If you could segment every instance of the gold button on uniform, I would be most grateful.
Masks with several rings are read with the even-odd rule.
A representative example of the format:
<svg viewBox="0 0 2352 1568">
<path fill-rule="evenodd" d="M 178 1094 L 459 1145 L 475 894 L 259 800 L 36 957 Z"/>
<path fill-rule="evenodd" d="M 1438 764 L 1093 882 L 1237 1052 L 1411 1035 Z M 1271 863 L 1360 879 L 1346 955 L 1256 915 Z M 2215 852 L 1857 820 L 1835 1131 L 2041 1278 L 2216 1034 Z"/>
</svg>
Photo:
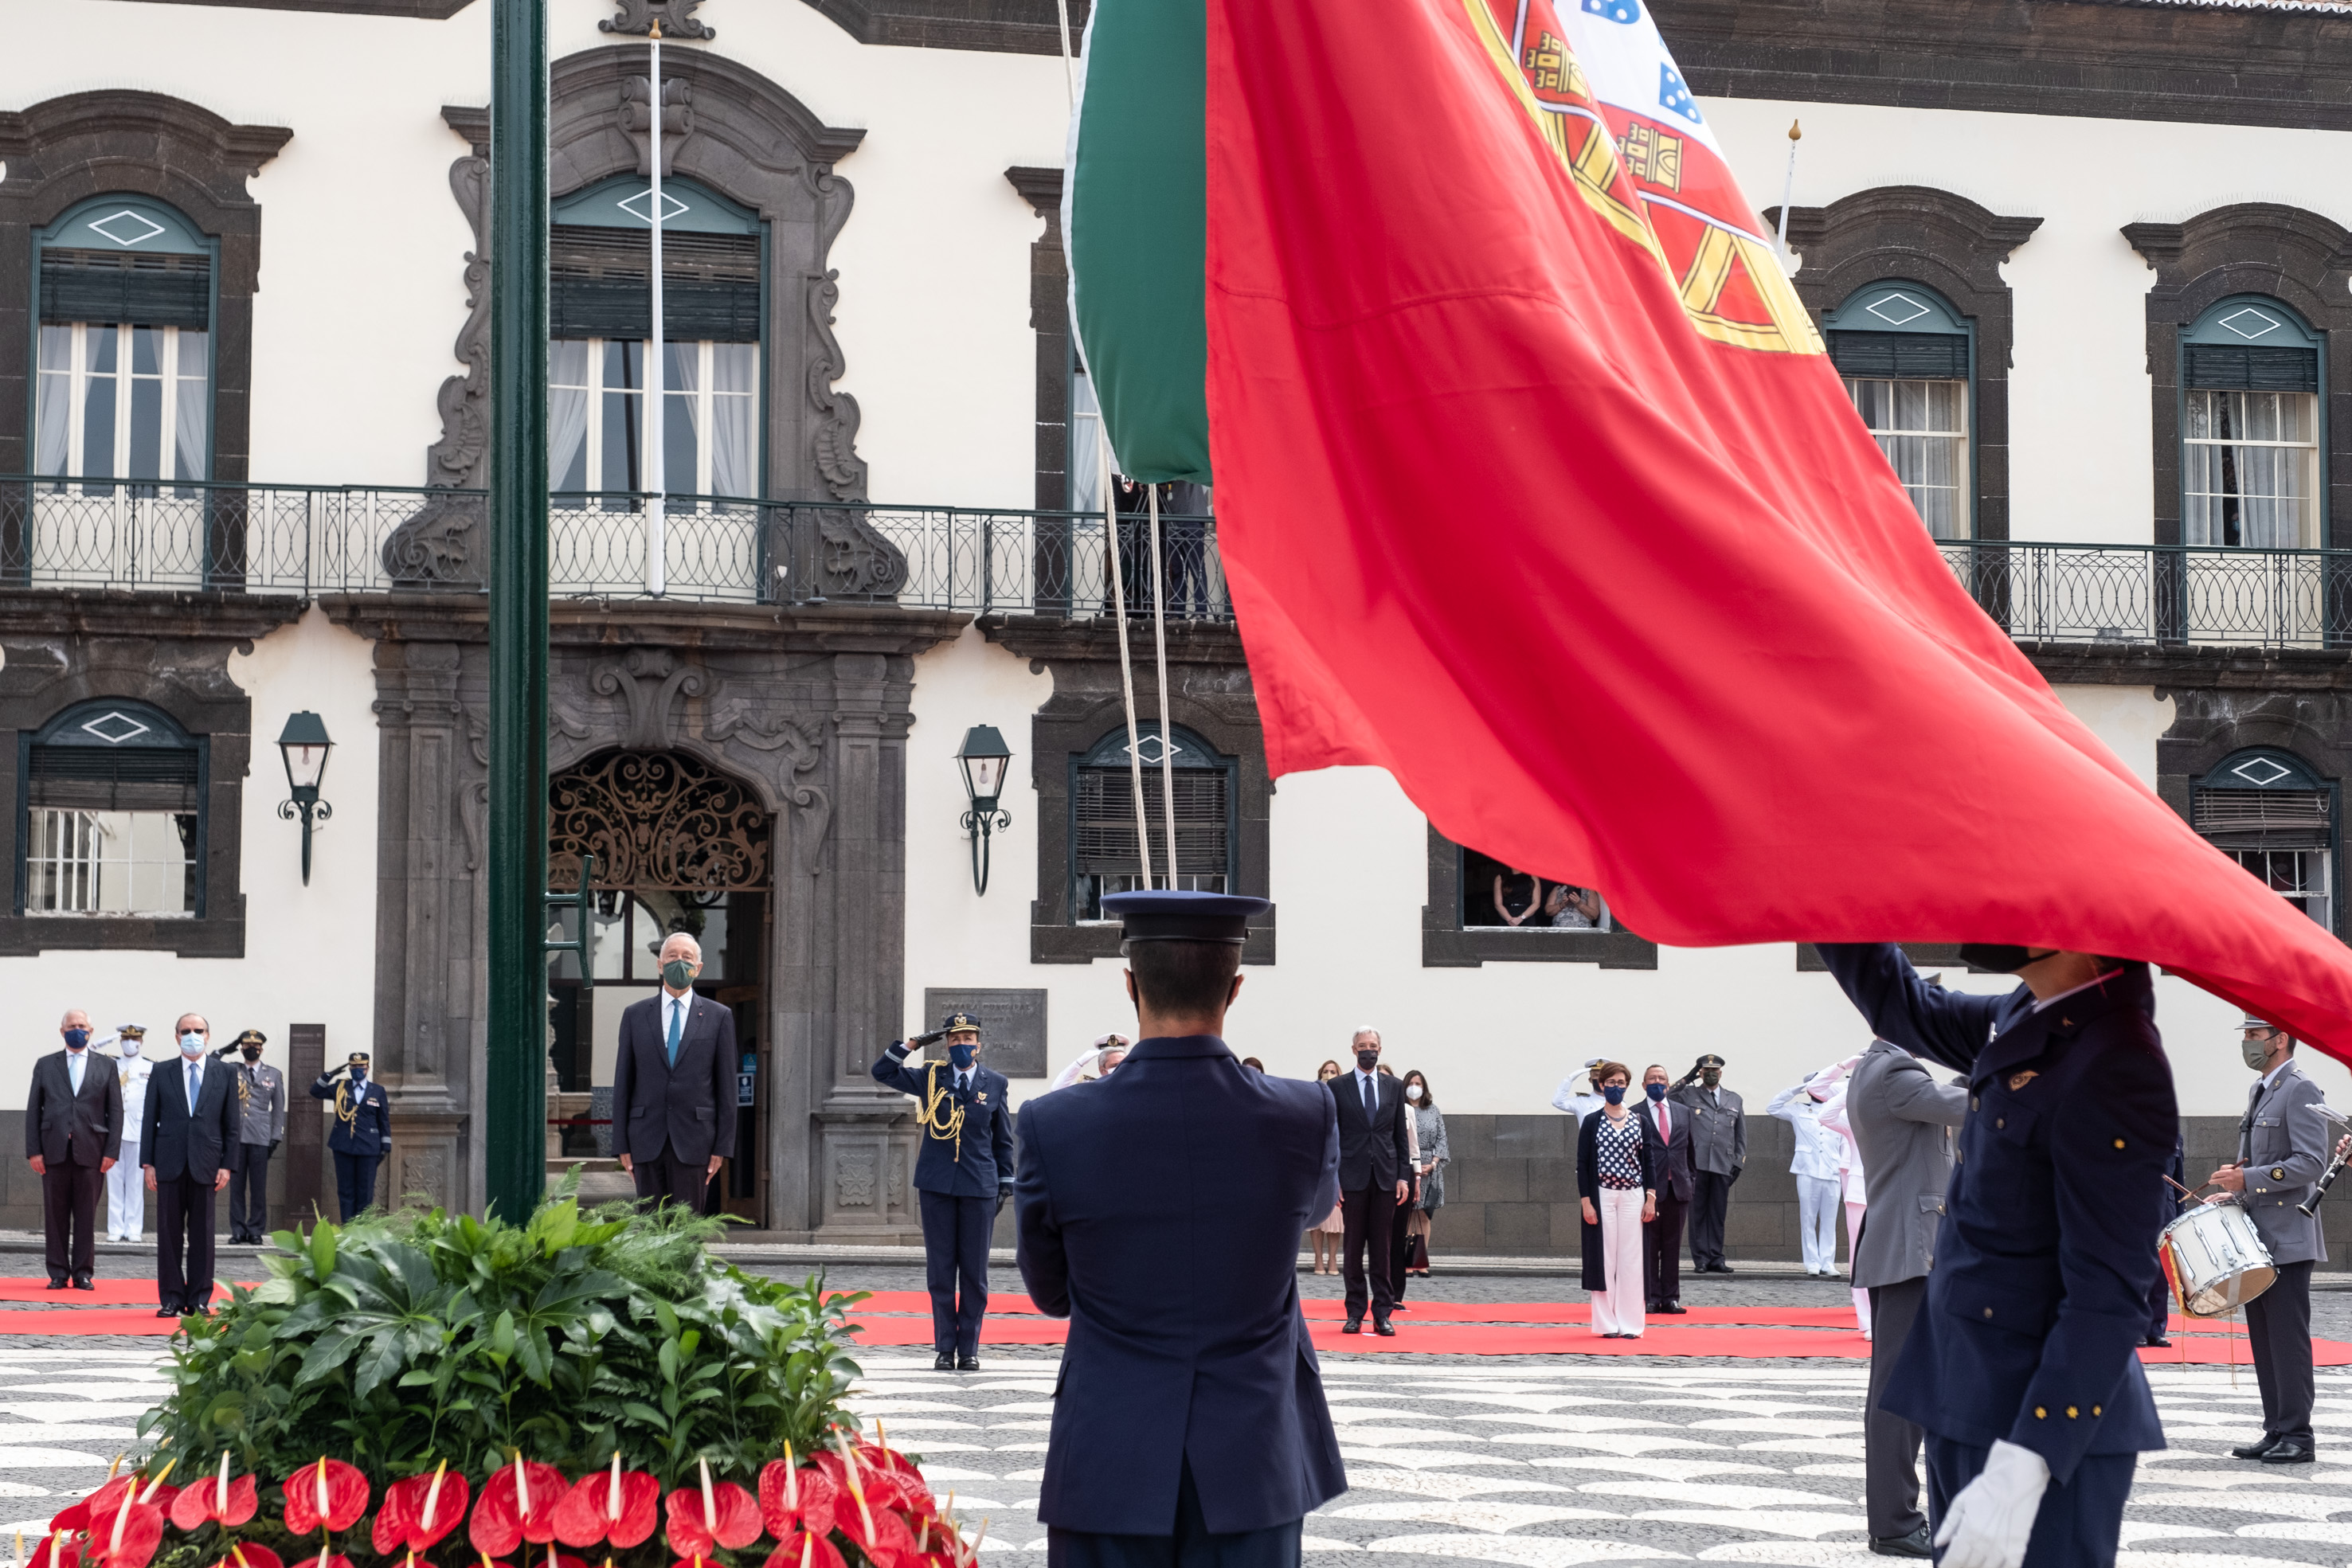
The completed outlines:
<svg viewBox="0 0 2352 1568">
<path fill-rule="evenodd" d="M 2070 1405 L 2065 1411 L 2070 1419 L 2078 1417 L 2078 1407 Z"/>
<path fill-rule="evenodd" d="M 2102 1406 L 2095 1405 L 2093 1408 L 2093 1414 L 2095 1417 L 2100 1416 L 2103 1413 Z"/>
<path fill-rule="evenodd" d="M 2000 1118 L 1997 1118 L 1996 1124 L 1997 1129 L 2005 1129 L 2005 1117 Z"/>
<path fill-rule="evenodd" d="M 2284 1168 L 2273 1168 L 2271 1176 L 2273 1180 L 2284 1181 Z"/>
<path fill-rule="evenodd" d="M 2126 1146 L 2126 1140 L 2119 1138 L 2114 1141 L 2114 1147 L 2118 1150 L 2123 1150 Z"/>
<path fill-rule="evenodd" d="M 1982 1309 L 1982 1314 L 1985 1318 L 1990 1319 L 1993 1316 L 1993 1309 L 1989 1306 Z"/>
<path fill-rule="evenodd" d="M 1972 1112 L 1980 1108 L 1980 1097 L 1972 1095 L 1970 1101 L 1970 1108 Z"/>
<path fill-rule="evenodd" d="M 2045 1407 L 2036 1406 L 2034 1413 L 2038 1419 L 2046 1418 L 2047 1412 Z"/>
</svg>

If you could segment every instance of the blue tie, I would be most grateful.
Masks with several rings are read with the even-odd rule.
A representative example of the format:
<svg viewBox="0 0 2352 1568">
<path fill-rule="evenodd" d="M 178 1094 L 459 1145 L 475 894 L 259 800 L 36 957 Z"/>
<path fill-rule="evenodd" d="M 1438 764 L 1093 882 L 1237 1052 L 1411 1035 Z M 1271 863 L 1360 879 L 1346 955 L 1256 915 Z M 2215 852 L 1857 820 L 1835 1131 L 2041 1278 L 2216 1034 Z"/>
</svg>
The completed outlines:
<svg viewBox="0 0 2352 1568">
<path fill-rule="evenodd" d="M 669 1005 L 669 1021 L 667 1042 L 667 1064 L 674 1068 L 677 1061 L 680 1040 L 682 1017 L 684 1009 L 681 1001 L 672 1001 Z"/>
<path fill-rule="evenodd" d="M 85 1052 L 68 1052 L 68 1061 L 71 1088 L 78 1097 L 83 1080 Z"/>
</svg>

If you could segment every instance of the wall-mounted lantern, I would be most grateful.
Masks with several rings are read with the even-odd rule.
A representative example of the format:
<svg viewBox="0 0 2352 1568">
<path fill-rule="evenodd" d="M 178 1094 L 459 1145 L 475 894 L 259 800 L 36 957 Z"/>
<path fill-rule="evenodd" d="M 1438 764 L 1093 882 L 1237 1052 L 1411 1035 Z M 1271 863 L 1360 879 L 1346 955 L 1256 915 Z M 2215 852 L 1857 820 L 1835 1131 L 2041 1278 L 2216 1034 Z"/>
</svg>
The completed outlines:
<svg viewBox="0 0 2352 1568">
<path fill-rule="evenodd" d="M 303 711 L 291 714 L 278 741 L 292 798 L 280 803 L 278 814 L 284 820 L 299 820 L 301 826 L 301 872 L 304 885 L 310 882 L 313 825 L 332 816 L 331 805 L 320 798 L 320 785 L 332 743 L 318 713 Z"/>
<path fill-rule="evenodd" d="M 956 758 L 963 779 L 970 808 L 961 821 L 971 842 L 975 894 L 985 895 L 989 873 L 989 848 L 992 832 L 1010 827 L 1010 816 L 998 806 L 1012 755 L 999 731 L 993 726 L 981 725 L 969 728 Z"/>
</svg>

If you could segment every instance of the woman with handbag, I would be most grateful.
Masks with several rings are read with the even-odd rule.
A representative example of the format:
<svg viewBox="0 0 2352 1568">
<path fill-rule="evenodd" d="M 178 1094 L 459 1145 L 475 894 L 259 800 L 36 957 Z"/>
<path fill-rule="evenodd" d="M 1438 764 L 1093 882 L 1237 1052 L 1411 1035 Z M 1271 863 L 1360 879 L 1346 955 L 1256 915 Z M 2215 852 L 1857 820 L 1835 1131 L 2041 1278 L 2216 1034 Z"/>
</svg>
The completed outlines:
<svg viewBox="0 0 2352 1568">
<path fill-rule="evenodd" d="M 1408 1271 L 1426 1278 L 1429 1272 L 1429 1243 L 1433 1211 L 1443 1205 L 1443 1166 L 1450 1158 L 1444 1121 L 1423 1074 L 1416 1069 L 1404 1075 L 1404 1092 L 1413 1123 L 1420 1155 L 1420 1194 L 1408 1223 Z"/>
</svg>

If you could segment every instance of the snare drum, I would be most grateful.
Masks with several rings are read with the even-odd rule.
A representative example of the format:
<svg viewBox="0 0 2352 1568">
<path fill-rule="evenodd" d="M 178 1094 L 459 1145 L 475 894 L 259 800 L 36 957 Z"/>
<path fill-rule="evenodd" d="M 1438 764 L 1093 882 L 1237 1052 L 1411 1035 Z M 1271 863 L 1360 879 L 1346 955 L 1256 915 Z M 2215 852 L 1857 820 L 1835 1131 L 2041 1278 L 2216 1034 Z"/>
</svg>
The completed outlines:
<svg viewBox="0 0 2352 1568">
<path fill-rule="evenodd" d="M 2275 1280 L 2277 1270 L 2247 1210 L 2234 1199 L 2194 1204 L 2161 1230 L 2158 1246 L 2159 1257 L 2179 1308 L 2187 1315 L 2202 1318 L 2222 1315 L 2260 1295 Z"/>
</svg>

